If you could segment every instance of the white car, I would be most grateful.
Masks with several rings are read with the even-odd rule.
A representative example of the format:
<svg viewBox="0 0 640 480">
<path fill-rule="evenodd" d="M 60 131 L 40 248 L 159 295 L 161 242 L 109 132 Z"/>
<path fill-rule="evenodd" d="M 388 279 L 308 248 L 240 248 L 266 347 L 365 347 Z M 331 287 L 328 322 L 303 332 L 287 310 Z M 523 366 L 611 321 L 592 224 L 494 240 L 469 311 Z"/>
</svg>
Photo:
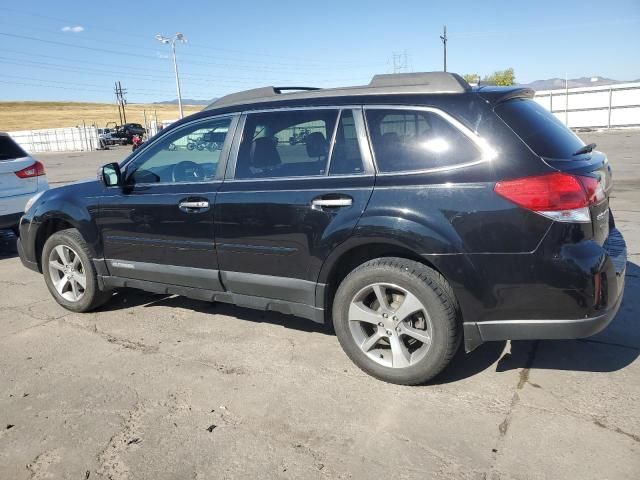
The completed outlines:
<svg viewBox="0 0 640 480">
<path fill-rule="evenodd" d="M 27 202 L 35 196 L 49 189 L 43 164 L 29 156 L 8 134 L 0 132 L 0 229 L 12 228 L 16 234 L 20 218 L 24 212 Z"/>
</svg>

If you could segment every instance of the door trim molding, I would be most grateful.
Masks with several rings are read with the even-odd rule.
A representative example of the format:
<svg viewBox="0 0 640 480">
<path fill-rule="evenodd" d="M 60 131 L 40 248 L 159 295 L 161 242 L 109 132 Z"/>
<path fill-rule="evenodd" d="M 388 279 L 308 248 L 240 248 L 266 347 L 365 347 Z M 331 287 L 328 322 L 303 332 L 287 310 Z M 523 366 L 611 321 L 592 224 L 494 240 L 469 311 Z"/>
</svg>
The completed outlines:
<svg viewBox="0 0 640 480">
<path fill-rule="evenodd" d="M 196 288 L 214 291 L 223 291 L 218 270 L 143 262 L 118 259 L 105 259 L 108 270 L 111 276 L 171 285 Z"/>
</svg>

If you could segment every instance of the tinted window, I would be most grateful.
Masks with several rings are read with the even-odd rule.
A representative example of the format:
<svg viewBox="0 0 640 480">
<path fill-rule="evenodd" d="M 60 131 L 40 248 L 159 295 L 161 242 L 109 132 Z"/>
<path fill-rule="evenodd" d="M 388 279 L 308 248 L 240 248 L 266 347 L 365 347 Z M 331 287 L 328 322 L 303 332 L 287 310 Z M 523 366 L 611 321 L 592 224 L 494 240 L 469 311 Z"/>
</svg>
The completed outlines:
<svg viewBox="0 0 640 480">
<path fill-rule="evenodd" d="M 10 160 L 27 156 L 27 154 L 12 138 L 7 135 L 0 135 L 0 161 L 5 160 Z"/>
<path fill-rule="evenodd" d="M 440 116 L 432 112 L 385 109 L 366 109 L 366 118 L 377 165 L 379 172 L 391 172 L 410 171 L 453 166 L 480 160 L 481 153 L 469 138 Z"/>
<path fill-rule="evenodd" d="M 280 177 L 314 176 L 325 175 L 329 151 L 329 141 L 332 137 L 338 114 L 337 110 L 284 111 L 250 114 L 247 118 L 236 164 L 235 178 L 242 179 Z"/>
<path fill-rule="evenodd" d="M 360 174 L 364 171 L 362 158 L 358 142 L 353 113 L 351 110 L 344 110 L 342 114 L 336 131 L 335 142 L 331 155 L 329 171 L 329 175 L 348 174 Z"/>
<path fill-rule="evenodd" d="M 496 106 L 495 111 L 535 153 L 544 157 L 570 159 L 573 155 L 584 143 L 555 116 L 533 100 L 525 99 L 513 99 Z"/>
<path fill-rule="evenodd" d="M 226 118 L 212 120 L 184 128 L 166 135 L 153 145 L 145 149 L 141 153 L 127 168 L 127 181 L 133 183 L 176 183 L 210 181 L 215 177 L 220 155 L 228 130 L 231 120 Z"/>
</svg>

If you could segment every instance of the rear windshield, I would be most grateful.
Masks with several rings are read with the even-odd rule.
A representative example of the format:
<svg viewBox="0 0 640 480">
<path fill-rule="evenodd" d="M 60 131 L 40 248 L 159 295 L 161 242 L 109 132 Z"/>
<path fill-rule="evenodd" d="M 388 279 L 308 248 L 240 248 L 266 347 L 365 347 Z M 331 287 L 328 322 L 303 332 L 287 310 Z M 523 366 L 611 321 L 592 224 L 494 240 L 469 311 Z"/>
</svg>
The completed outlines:
<svg viewBox="0 0 640 480">
<path fill-rule="evenodd" d="M 551 113 L 535 101 L 528 99 L 512 99 L 496 106 L 495 111 L 535 153 L 543 157 L 565 159 L 570 159 L 574 157 L 573 153 L 586 144 Z"/>
<path fill-rule="evenodd" d="M 0 135 L 0 161 L 6 160 L 10 160 L 27 156 L 26 152 L 18 145 L 14 142 L 12 138 L 6 135 Z"/>
</svg>

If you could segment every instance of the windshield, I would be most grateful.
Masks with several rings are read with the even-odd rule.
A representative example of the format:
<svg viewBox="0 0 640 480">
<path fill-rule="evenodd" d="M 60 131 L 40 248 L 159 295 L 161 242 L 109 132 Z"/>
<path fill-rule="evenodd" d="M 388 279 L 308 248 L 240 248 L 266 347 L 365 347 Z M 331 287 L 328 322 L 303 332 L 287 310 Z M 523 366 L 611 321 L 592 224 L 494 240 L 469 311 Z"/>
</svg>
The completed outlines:
<svg viewBox="0 0 640 480">
<path fill-rule="evenodd" d="M 528 99 L 512 99 L 496 106 L 495 111 L 535 153 L 543 157 L 562 159 L 580 158 L 573 155 L 581 148 L 585 146 L 584 142 L 551 113 L 535 101 Z"/>
</svg>

